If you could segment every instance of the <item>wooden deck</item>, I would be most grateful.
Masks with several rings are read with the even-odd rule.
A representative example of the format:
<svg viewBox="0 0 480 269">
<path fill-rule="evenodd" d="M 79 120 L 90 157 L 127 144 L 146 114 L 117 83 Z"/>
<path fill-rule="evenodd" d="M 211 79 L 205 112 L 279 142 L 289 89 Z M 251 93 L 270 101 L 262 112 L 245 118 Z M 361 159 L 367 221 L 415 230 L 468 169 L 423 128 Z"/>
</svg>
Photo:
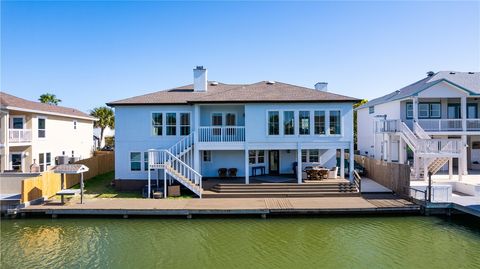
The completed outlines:
<svg viewBox="0 0 480 269">
<path fill-rule="evenodd" d="M 146 216 L 150 215 L 159 216 L 185 216 L 190 217 L 194 215 L 260 215 L 264 218 L 268 215 L 322 214 L 383 214 L 387 213 L 402 214 L 420 214 L 420 207 L 406 200 L 391 195 L 384 196 L 350 197 L 293 198 L 232 198 L 224 199 L 220 198 L 210 199 L 168 199 L 164 200 L 144 199 L 122 199 L 118 198 L 104 199 L 89 199 L 82 205 L 76 200 L 64 205 L 54 202 L 29 206 L 20 210 L 21 215 L 50 215 L 54 217 L 61 215 L 116 215 L 126 217 L 130 215 Z"/>
</svg>

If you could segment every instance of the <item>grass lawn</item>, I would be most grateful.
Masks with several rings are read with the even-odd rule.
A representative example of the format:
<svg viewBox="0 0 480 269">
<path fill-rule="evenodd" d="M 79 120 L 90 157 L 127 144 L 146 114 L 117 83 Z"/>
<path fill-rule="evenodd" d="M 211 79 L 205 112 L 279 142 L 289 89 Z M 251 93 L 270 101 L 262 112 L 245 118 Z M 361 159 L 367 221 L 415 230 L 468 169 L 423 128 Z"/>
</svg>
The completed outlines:
<svg viewBox="0 0 480 269">
<path fill-rule="evenodd" d="M 142 198 L 141 191 L 117 191 L 114 187 L 110 185 L 111 182 L 114 178 L 114 171 L 100 175 L 98 175 L 90 179 L 85 181 L 85 194 L 87 197 L 102 198 Z M 72 187 L 74 189 L 79 189 L 80 185 L 78 184 Z"/>
</svg>

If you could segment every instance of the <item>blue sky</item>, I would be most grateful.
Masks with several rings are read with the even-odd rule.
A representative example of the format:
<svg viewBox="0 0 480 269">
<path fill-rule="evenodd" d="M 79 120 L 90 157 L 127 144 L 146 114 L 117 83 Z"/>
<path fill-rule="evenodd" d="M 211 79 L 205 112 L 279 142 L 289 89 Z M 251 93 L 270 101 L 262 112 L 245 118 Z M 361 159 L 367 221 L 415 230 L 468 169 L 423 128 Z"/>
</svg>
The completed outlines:
<svg viewBox="0 0 480 269">
<path fill-rule="evenodd" d="M 259 2 L 43 2 L 1 2 L 1 90 L 28 99 L 37 99 L 40 94 L 47 92 L 55 93 L 62 101 L 62 105 L 75 107 L 87 111 L 106 102 L 191 83 L 193 79 L 192 69 L 197 65 L 203 65 L 209 69 L 209 79 L 230 83 L 251 83 L 263 80 L 274 80 L 311 87 L 318 81 L 327 81 L 331 91 L 355 97 L 371 99 L 387 93 L 420 79 L 430 70 L 480 71 L 480 2 Z"/>
</svg>

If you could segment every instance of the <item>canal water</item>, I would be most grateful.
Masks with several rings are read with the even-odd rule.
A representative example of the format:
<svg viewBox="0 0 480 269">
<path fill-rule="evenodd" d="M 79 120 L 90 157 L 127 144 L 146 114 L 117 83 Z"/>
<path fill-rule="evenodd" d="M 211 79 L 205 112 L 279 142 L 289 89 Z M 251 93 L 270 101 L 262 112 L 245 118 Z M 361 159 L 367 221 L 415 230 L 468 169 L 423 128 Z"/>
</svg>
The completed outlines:
<svg viewBox="0 0 480 269">
<path fill-rule="evenodd" d="M 346 217 L 251 219 L 114 219 L 35 219 L 1 220 L 1 268 L 167 268 L 480 268 L 480 224 L 474 219 L 456 220 L 433 217 Z"/>
</svg>

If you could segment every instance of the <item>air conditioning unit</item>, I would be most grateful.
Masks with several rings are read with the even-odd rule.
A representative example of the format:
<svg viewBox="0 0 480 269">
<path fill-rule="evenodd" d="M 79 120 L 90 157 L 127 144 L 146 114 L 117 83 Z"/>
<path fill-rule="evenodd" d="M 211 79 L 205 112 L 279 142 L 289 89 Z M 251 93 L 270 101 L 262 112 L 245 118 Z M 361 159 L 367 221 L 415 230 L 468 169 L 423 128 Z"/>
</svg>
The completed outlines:
<svg viewBox="0 0 480 269">
<path fill-rule="evenodd" d="M 69 157 L 67 156 L 58 156 L 56 157 L 57 163 L 58 165 L 67 164 L 69 163 Z"/>
</svg>

